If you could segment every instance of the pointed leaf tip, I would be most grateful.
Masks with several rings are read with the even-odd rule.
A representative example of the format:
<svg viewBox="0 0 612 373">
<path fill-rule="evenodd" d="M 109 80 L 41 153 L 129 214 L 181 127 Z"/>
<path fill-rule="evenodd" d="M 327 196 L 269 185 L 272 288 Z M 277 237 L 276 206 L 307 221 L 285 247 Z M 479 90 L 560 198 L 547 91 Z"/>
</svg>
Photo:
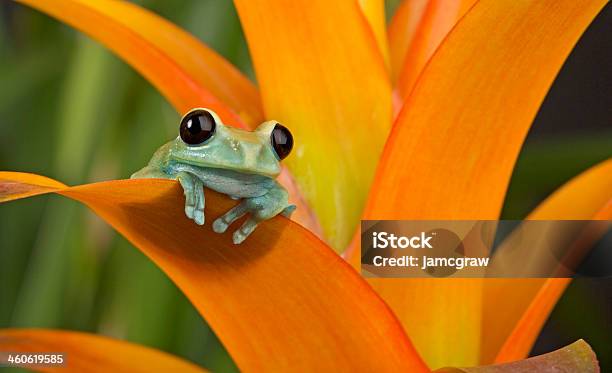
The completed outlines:
<svg viewBox="0 0 612 373">
<path fill-rule="evenodd" d="M 55 180 L 42 176 L 28 173 L 6 172 L 0 171 L 0 202 L 4 202 L 50 192 L 67 187 L 66 185 Z"/>
</svg>

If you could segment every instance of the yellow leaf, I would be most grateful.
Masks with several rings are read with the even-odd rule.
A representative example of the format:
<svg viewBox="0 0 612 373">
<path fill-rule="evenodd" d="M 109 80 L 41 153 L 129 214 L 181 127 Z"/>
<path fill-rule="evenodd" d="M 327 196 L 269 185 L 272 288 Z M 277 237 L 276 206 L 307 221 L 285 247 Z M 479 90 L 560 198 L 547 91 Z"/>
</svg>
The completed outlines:
<svg viewBox="0 0 612 373">
<path fill-rule="evenodd" d="M 66 361 L 64 366 L 32 366 L 34 370 L 46 372 L 63 372 L 67 371 L 85 373 L 130 372 L 169 372 L 202 373 L 207 371 L 194 364 L 161 351 L 119 340 L 84 333 L 43 329 L 0 329 L 0 350 L 14 352 L 29 352 L 45 354 L 64 353 Z"/>
<path fill-rule="evenodd" d="M 378 45 L 380 53 L 381 53 L 387 67 L 389 67 L 389 49 L 388 45 L 386 27 L 385 4 L 384 0 L 359 0 L 359 4 L 363 13 L 367 20 Z"/>
<path fill-rule="evenodd" d="M 366 219 L 497 219 L 517 156 L 534 117 L 556 74 L 579 37 L 606 2 L 602 0 L 589 0 L 578 3 L 571 0 L 544 0 L 535 2 L 480 0 L 455 27 L 432 57 L 407 101 L 392 130 L 383 153 L 364 215 Z M 482 281 L 477 279 L 416 279 L 388 280 L 374 279 L 371 283 L 392 308 L 403 323 L 417 349 L 432 368 L 444 366 L 472 366 L 479 364 L 482 304 Z M 439 340 L 431 344 L 431 335 L 439 336 Z"/>
<path fill-rule="evenodd" d="M 184 198 L 178 182 L 158 179 L 120 180 L 69 187 L 50 187 L 48 178 L 43 180 L 37 192 L 36 176 L 18 173 L 0 172 L 0 201 L 25 197 L 21 190 L 27 188 L 30 194 L 55 192 L 79 201 L 87 205 L 159 266 L 178 286 L 212 327 L 240 368 L 249 371 L 315 370 L 322 371 L 350 371 L 361 370 L 427 372 L 426 368 L 412 347 L 400 324 L 384 302 L 350 266 L 309 231 L 282 216 L 262 223 L 244 243 L 238 246 L 232 244 L 231 233 L 220 235 L 212 231 L 210 223 L 236 203 L 212 191 L 206 190 L 206 226 L 198 226 L 184 216 Z M 22 182 L 26 185 L 21 189 L 15 186 Z"/>
<path fill-rule="evenodd" d="M 365 19 L 356 3 L 351 1 L 302 0 L 288 2 L 280 0 L 237 0 L 235 3 L 247 38 L 260 88 L 266 116 L 280 121 L 290 128 L 296 139 L 294 152 L 285 161 L 307 201 L 318 217 L 327 239 L 337 249 L 344 249 L 356 228 L 380 153 L 390 127 L 391 115 L 391 89 L 385 66 Z"/>
</svg>

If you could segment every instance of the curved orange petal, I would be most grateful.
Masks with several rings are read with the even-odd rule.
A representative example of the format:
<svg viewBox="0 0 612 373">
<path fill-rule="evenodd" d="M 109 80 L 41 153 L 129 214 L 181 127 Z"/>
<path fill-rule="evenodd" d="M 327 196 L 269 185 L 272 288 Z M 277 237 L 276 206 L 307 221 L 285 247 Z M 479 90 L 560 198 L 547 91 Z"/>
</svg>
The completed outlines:
<svg viewBox="0 0 612 373">
<path fill-rule="evenodd" d="M 375 38 L 386 65 L 389 66 L 389 51 L 386 28 L 385 4 L 384 0 L 358 0 L 362 11 L 368 22 Z"/>
<path fill-rule="evenodd" d="M 204 106 L 212 109 L 229 124 L 243 126 L 244 121 L 236 114 L 242 114 L 245 119 L 257 122 L 262 118 L 257 92 L 250 82 L 226 61 L 185 32 L 167 21 L 140 7 L 125 2 L 112 0 L 102 1 L 97 0 L 91 1 L 68 0 L 56 1 L 17 0 L 20 2 L 56 18 L 82 31 L 106 46 L 127 62 L 150 82 L 169 100 L 179 113 L 183 113 L 191 108 Z"/>
<path fill-rule="evenodd" d="M 281 0 L 236 0 L 236 5 L 249 45 L 260 87 L 266 116 L 283 122 L 291 129 L 296 139 L 294 153 L 285 160 L 303 194 L 321 222 L 326 237 L 335 249 L 344 249 L 357 226 L 378 158 L 387 135 L 391 119 L 391 89 L 386 70 L 372 33 L 356 1 L 301 0 L 288 2 Z"/>
<path fill-rule="evenodd" d="M 403 99 L 407 98 L 412 90 L 421 72 L 440 44 L 460 18 L 464 16 L 467 12 L 478 0 L 430 0 L 427 5 L 412 42 L 403 57 L 403 64 L 400 71 L 397 86 L 398 95 Z"/>
<path fill-rule="evenodd" d="M 386 305 L 351 267 L 310 232 L 282 216 L 265 222 L 240 246 L 232 245 L 230 234 L 220 235 L 211 231 L 210 222 L 229 209 L 234 202 L 208 189 L 206 203 L 207 225 L 198 226 L 184 216 L 184 199 L 179 185 L 175 181 L 156 179 L 110 181 L 65 188 L 57 187 L 55 192 L 79 201 L 87 205 L 157 264 L 177 285 L 207 320 L 241 369 L 250 371 L 311 370 L 339 371 L 362 370 L 426 372 L 426 368 L 412 347 L 400 324 Z M 21 173 L 0 172 L 0 185 L 18 183 L 23 180 L 33 189 L 32 178 Z M 22 197 L 4 194 L 3 200 Z M 45 184 L 42 192 L 50 192 L 49 187 Z"/>
<path fill-rule="evenodd" d="M 562 278 L 552 278 L 548 279 L 504 279 L 486 280 L 484 290 L 483 346 L 482 363 L 497 362 L 505 362 L 524 358 L 529 352 L 549 314 L 571 280 Z M 588 170 L 571 180 L 538 206 L 527 218 L 531 220 L 555 220 L 559 219 L 576 220 L 612 220 L 612 160 L 608 160 Z M 498 294 L 504 294 L 501 300 Z"/>
<path fill-rule="evenodd" d="M 364 216 L 369 219 L 497 219 L 518 152 L 535 115 L 557 72 L 581 34 L 607 1 L 603 0 L 589 0 L 579 4 L 571 0 L 544 0 L 536 2 L 508 2 L 493 0 L 480 0 L 452 31 L 429 62 L 397 120 L 384 150 Z M 371 282 L 404 323 L 417 349 L 432 367 L 478 365 L 482 306 L 481 281 L 477 279 L 427 280 L 406 279 L 390 281 L 376 279 Z M 432 334 L 443 338 L 435 344 L 430 343 Z"/>
<path fill-rule="evenodd" d="M 52 372 L 86 372 L 90 373 L 123 372 L 149 372 L 153 371 L 168 372 L 202 373 L 207 371 L 194 364 L 162 351 L 123 341 L 86 333 L 44 329 L 0 329 L 0 351 L 15 352 L 66 353 L 66 363 L 62 366 L 32 367 L 35 371 Z"/>
<path fill-rule="evenodd" d="M 416 33 L 420 24 L 428 4 L 429 0 L 403 0 L 399 6 L 392 18 L 388 28 L 388 38 L 390 58 L 391 78 L 394 85 L 397 81 L 401 70 L 404 64 L 404 60 L 407 52 L 415 39 Z"/>
</svg>

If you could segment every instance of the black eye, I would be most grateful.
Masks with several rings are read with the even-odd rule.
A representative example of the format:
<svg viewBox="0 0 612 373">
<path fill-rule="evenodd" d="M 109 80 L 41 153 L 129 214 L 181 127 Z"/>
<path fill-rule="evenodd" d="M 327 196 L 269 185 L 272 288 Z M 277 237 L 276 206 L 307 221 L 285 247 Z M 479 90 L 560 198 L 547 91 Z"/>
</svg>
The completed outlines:
<svg viewBox="0 0 612 373">
<path fill-rule="evenodd" d="M 201 144 L 210 138 L 211 138 L 215 131 L 216 125 L 214 117 L 207 110 L 195 110 L 188 113 L 182 120 L 180 126 L 180 138 L 186 143 L 190 145 L 196 145 Z"/>
<path fill-rule="evenodd" d="M 277 123 L 271 134 L 271 139 L 272 145 L 279 159 L 283 159 L 287 157 L 291 151 L 293 146 L 293 137 L 289 130 L 285 127 L 278 123 Z"/>
</svg>

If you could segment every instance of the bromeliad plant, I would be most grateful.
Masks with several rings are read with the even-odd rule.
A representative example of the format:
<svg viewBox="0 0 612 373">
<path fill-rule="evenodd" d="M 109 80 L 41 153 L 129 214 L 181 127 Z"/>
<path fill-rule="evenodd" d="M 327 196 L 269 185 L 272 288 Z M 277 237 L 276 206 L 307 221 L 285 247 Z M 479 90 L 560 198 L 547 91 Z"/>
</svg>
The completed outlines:
<svg viewBox="0 0 612 373">
<path fill-rule="evenodd" d="M 135 5 L 118 1 L 22 1 L 98 39 L 139 71 L 182 113 L 195 106 L 213 109 L 225 123 L 250 130 L 267 118 L 275 118 L 290 127 L 296 139 L 294 154 L 288 158 L 282 179 L 298 209 L 294 218 L 302 226 L 280 216 L 263 224 L 239 248 L 233 245 L 230 237 L 196 225 L 184 217 L 181 187 L 171 180 L 117 180 L 70 187 L 43 176 L 11 172 L 0 173 L 0 202 L 53 192 L 85 203 L 160 267 L 173 280 L 212 327 L 242 370 L 346 370 L 419 372 L 441 367 L 502 363 L 525 358 L 555 302 L 569 282 L 565 279 L 447 279 L 363 280 L 350 265 L 359 257 L 353 237 L 360 217 L 372 219 L 497 219 L 519 149 L 543 98 L 572 47 L 606 1 L 404 0 L 386 30 L 382 0 L 294 0 L 235 0 L 260 85 L 256 87 L 226 61 L 177 26 Z M 72 370 L 136 370 L 126 355 L 149 361 L 148 369 L 188 371 L 200 369 L 170 356 L 138 346 L 77 333 L 31 330 L 8 330 L 0 333 L 0 347 L 4 350 L 46 349 L 68 351 Z M 528 219 L 609 219 L 612 164 L 609 160 L 576 177 L 540 205 Z M 597 370 L 592 354 L 582 342 L 545 357 L 504 367 L 510 372 L 525 364 L 526 369 L 574 363 L 568 369 Z M 207 196 L 207 215 L 215 217 L 230 209 L 232 200 L 210 191 Z M 345 259 L 334 253 L 347 247 Z"/>
</svg>

